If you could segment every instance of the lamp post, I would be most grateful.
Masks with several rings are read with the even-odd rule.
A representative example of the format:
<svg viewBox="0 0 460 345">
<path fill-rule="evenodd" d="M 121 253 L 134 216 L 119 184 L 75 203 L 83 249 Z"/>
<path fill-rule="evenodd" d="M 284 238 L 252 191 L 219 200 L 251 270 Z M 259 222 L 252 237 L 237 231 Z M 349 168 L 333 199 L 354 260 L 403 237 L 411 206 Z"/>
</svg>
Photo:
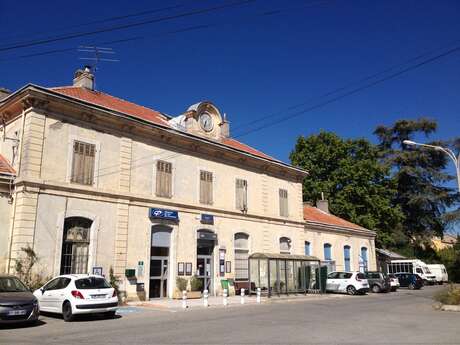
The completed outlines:
<svg viewBox="0 0 460 345">
<path fill-rule="evenodd" d="M 431 145 L 427 144 L 419 143 L 409 140 L 405 140 L 402 142 L 406 145 L 413 146 L 418 146 L 430 148 L 439 151 L 441 151 L 451 158 L 454 163 L 456 169 L 458 188 L 459 193 L 460 191 L 460 154 L 456 157 L 453 151 L 448 148 L 446 148 L 439 146 Z"/>
</svg>

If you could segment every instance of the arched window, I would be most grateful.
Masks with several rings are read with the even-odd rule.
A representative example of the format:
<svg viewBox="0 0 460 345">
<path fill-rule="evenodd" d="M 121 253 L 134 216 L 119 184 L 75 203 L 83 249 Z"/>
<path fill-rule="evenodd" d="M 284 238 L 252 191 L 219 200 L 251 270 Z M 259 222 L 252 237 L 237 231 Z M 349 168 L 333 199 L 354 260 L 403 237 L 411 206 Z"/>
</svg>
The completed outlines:
<svg viewBox="0 0 460 345">
<path fill-rule="evenodd" d="M 305 241 L 305 247 L 304 245 L 305 250 L 304 252 L 306 256 L 307 254 L 308 256 L 311 255 L 311 243 L 309 241 Z"/>
<path fill-rule="evenodd" d="M 344 248 L 344 268 L 346 272 L 350 272 L 351 270 L 351 258 L 350 256 L 351 248 L 349 245 L 345 245 Z"/>
<path fill-rule="evenodd" d="M 242 233 L 236 233 L 234 236 L 234 246 L 235 268 L 235 280 L 240 281 L 246 281 L 249 279 L 248 268 L 249 246 L 249 235 Z"/>
<path fill-rule="evenodd" d="M 332 245 L 328 243 L 325 243 L 324 246 L 324 260 L 327 261 L 331 261 L 332 259 Z"/>
<path fill-rule="evenodd" d="M 283 254 L 290 254 L 291 244 L 291 240 L 287 237 L 281 237 L 279 241 L 280 243 L 280 253 Z"/>
<path fill-rule="evenodd" d="M 361 247 L 360 263 L 360 271 L 362 272 L 366 272 L 368 269 L 368 251 L 367 247 Z"/>
<path fill-rule="evenodd" d="M 92 224 L 92 220 L 81 217 L 70 217 L 65 219 L 61 257 L 61 261 L 60 274 L 75 274 L 88 273 L 88 262 L 90 238 L 90 229 Z"/>
</svg>

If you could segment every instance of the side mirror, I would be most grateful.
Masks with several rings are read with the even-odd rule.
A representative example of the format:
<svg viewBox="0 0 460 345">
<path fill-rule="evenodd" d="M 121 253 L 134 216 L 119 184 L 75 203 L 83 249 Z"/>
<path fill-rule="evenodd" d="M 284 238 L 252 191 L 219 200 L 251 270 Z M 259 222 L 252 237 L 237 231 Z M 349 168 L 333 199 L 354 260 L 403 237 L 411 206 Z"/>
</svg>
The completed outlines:
<svg viewBox="0 0 460 345">
<path fill-rule="evenodd" d="M 45 291 L 45 289 L 44 288 L 40 288 L 40 290 L 42 294 L 43 295 Z"/>
</svg>

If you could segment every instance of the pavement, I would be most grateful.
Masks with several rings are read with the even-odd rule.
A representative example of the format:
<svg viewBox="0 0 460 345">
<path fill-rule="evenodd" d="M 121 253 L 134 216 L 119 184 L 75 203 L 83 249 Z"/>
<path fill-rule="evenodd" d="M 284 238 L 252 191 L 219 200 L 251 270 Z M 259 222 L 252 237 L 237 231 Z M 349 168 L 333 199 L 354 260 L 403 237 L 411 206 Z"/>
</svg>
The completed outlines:
<svg viewBox="0 0 460 345">
<path fill-rule="evenodd" d="M 460 313 L 434 310 L 432 296 L 443 287 L 434 286 L 414 291 L 402 289 L 394 293 L 357 296 L 332 295 L 332 297 L 316 296 L 318 298 L 291 298 L 275 301 L 266 301 L 260 304 L 250 303 L 236 307 L 191 307 L 183 312 L 172 308 L 160 308 L 137 306 L 122 307 L 116 319 L 107 319 L 97 316 L 79 318 L 76 322 L 66 323 L 60 317 L 48 315 L 41 316 L 39 325 L 28 327 L 0 327 L 0 345 L 21 344 L 126 344 L 132 345 L 145 344 L 406 344 L 460 344 Z"/>
</svg>

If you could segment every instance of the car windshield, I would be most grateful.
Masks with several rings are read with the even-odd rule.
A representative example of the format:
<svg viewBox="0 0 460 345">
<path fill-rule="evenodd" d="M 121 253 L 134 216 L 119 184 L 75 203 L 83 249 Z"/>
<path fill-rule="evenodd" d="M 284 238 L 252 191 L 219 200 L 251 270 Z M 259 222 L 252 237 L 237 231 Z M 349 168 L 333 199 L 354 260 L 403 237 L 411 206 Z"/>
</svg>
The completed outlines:
<svg viewBox="0 0 460 345">
<path fill-rule="evenodd" d="M 89 277 L 85 278 L 79 279 L 75 281 L 75 285 L 77 289 L 98 289 L 111 288 L 110 284 L 103 278 L 99 277 Z"/>
<path fill-rule="evenodd" d="M 424 270 L 426 274 L 431 274 L 431 270 L 430 272 L 429 268 L 425 267 Z"/>
<path fill-rule="evenodd" d="M 0 277 L 0 293 L 3 292 L 23 292 L 28 291 L 27 287 L 17 278 L 13 277 Z"/>
</svg>

